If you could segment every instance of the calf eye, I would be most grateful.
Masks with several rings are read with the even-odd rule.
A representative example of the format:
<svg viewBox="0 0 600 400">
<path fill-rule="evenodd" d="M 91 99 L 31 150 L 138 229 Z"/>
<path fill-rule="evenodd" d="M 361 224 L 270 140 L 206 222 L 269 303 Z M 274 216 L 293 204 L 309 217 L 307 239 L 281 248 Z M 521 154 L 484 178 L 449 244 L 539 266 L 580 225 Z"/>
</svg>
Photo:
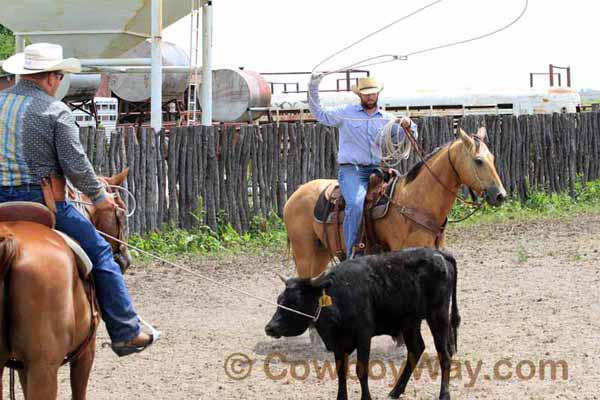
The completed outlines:
<svg viewBox="0 0 600 400">
<path fill-rule="evenodd" d="M 484 162 L 483 161 L 481 158 L 475 158 L 475 161 L 476 165 L 481 166 L 482 166 Z"/>
</svg>

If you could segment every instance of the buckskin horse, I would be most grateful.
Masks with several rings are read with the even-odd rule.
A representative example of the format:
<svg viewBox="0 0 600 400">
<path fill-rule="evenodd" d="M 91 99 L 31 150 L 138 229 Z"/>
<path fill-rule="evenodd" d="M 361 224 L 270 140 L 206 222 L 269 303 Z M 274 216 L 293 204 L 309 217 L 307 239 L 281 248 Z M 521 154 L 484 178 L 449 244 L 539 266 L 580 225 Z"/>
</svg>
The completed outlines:
<svg viewBox="0 0 600 400">
<path fill-rule="evenodd" d="M 460 186 L 464 184 L 477 194 L 484 195 L 487 202 L 494 207 L 500 205 L 506 197 L 506 192 L 495 168 L 495 158 L 485 143 L 486 131 L 482 126 L 472 137 L 459 128 L 455 140 L 435 150 L 418 163 L 403 177 L 399 178 L 389 198 L 389 208 L 384 217 L 373 221 L 373 229 L 384 250 L 393 251 L 408 247 L 439 247 L 443 238 L 445 222 L 458 195 Z M 317 179 L 300 186 L 291 196 L 284 207 L 283 217 L 298 277 L 311 278 L 319 275 L 335 255 L 345 253 L 343 235 L 337 221 L 332 224 L 324 224 L 314 218 L 314 208 L 322 192 L 330 186 L 337 184 L 337 180 Z"/>
<path fill-rule="evenodd" d="M 78 400 L 85 399 L 88 380 L 94 359 L 96 331 L 99 320 L 99 311 L 93 295 L 93 282 L 81 278 L 75 255 L 62 236 L 43 224 L 27 221 L 0 222 L 0 399 L 2 395 L 1 377 L 5 365 L 20 366 L 19 376 L 26 399 L 53 399 L 57 398 L 58 382 L 57 375 L 59 367 L 68 362 L 70 367 L 72 398 Z M 91 205 L 86 205 L 88 217 L 100 231 L 117 238 L 123 238 L 124 210 L 110 210 L 99 212 Z M 118 263 L 123 271 L 129 266 L 129 256 L 126 249 L 113 241 L 109 240 Z M 112 193 L 111 185 L 121 185 L 129 171 L 125 170 L 115 176 L 101 179 L 107 186 L 107 192 Z M 117 193 L 115 199 L 120 208 L 125 206 Z M 90 201 L 84 198 L 85 203 Z"/>
</svg>

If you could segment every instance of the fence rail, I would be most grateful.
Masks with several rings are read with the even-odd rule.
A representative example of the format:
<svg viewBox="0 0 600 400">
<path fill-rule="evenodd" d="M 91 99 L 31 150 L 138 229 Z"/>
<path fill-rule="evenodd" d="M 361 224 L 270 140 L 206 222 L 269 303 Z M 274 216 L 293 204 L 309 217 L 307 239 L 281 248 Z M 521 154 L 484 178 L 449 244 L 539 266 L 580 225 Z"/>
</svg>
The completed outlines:
<svg viewBox="0 0 600 400">
<path fill-rule="evenodd" d="M 174 128 L 167 137 L 164 132 L 156 133 L 149 129 L 124 128 L 113 132 L 108 141 L 102 129 L 81 128 L 82 143 L 98 175 L 111 175 L 126 167 L 131 168 L 126 184 L 136 197 L 139 209 L 129 221 L 129 233 L 144 234 L 170 225 L 188 229 L 204 225 L 216 230 L 219 223 L 230 223 L 239 232 L 248 231 L 255 217 L 267 217 L 272 211 L 281 216 L 286 199 L 302 184 L 312 179 L 336 177 L 338 134 L 336 129 L 317 124 L 288 124 L 232 127 L 196 127 Z M 466 116 L 459 121 L 467 132 L 474 133 L 482 122 L 487 126 L 489 147 L 496 157 L 497 169 L 506 188 L 512 196 L 525 200 L 533 188 L 553 192 L 574 191 L 577 175 L 584 181 L 600 179 L 600 113 L 530 115 L 517 117 L 509 115 Z M 418 140 L 426 153 L 454 138 L 454 120 L 450 117 L 425 117 L 417 121 L 420 135 Z M 413 153 L 410 158 L 400 163 L 399 169 L 404 173 L 416 160 Z"/>
</svg>

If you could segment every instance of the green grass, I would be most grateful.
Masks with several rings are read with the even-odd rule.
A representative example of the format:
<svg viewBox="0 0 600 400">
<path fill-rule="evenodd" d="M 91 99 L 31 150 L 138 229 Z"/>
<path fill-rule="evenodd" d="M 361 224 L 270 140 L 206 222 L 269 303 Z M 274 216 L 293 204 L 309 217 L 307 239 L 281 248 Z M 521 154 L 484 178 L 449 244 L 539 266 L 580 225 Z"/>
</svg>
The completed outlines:
<svg viewBox="0 0 600 400">
<path fill-rule="evenodd" d="M 134 246 L 151 253 L 164 257 L 172 257 L 184 254 L 233 254 L 251 251 L 257 253 L 273 253 L 280 252 L 285 248 L 286 240 L 286 233 L 281 219 L 273 213 L 268 219 L 260 218 L 255 218 L 252 222 L 250 231 L 241 235 L 229 224 L 219 224 L 219 229 L 217 233 L 205 226 L 192 230 L 172 229 L 166 229 L 160 232 L 154 232 L 143 237 L 139 236 L 130 236 L 129 243 Z M 146 259 L 147 257 L 134 250 L 130 250 L 133 256 L 139 258 Z"/>
<path fill-rule="evenodd" d="M 286 247 L 286 233 L 281 219 L 273 213 L 268 219 L 256 218 L 252 221 L 250 232 L 239 235 L 231 225 L 221 223 L 219 232 L 213 232 L 207 226 L 188 231 L 179 229 L 166 229 L 160 232 L 154 232 L 144 237 L 134 236 L 130 238 L 130 244 L 157 255 L 170 258 L 185 254 L 208 254 L 212 255 L 235 254 L 246 252 L 274 254 L 284 252 Z M 577 196 L 573 198 L 567 194 L 549 194 L 534 191 L 526 202 L 510 199 L 501 207 L 495 208 L 486 205 L 477 213 L 467 220 L 454 225 L 459 227 L 483 223 L 497 223 L 512 220 L 523 220 L 548 217 L 562 217 L 584 213 L 600 213 L 600 181 L 595 181 L 583 186 L 580 182 L 576 187 Z M 458 202 L 450 214 L 450 220 L 459 218 L 468 214 L 470 210 Z M 518 255 L 519 263 L 525 263 L 529 256 L 522 250 Z M 137 252 L 132 250 L 134 257 L 147 259 Z M 225 215 L 219 215 L 219 221 L 223 220 Z"/>
<path fill-rule="evenodd" d="M 514 199 L 509 199 L 500 207 L 494 208 L 486 204 L 481 210 L 472 217 L 457 225 L 468 225 L 486 222 L 500 222 L 508 220 L 523 220 L 544 217 L 557 217 L 574 215 L 582 213 L 600 213 L 600 181 L 588 182 L 585 186 L 578 182 L 575 187 L 576 197 L 571 197 L 568 193 L 550 194 L 535 190 L 525 202 Z M 469 211 L 464 205 L 457 203 L 451 213 L 449 220 L 458 219 L 467 215 Z"/>
</svg>

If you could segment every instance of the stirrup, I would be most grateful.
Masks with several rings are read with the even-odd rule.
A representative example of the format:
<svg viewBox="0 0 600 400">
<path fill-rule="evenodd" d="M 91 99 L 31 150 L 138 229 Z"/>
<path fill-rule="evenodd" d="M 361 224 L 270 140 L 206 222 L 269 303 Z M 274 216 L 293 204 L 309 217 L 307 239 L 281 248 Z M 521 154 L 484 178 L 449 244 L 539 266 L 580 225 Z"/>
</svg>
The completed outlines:
<svg viewBox="0 0 600 400">
<path fill-rule="evenodd" d="M 131 341 L 126 341 L 111 343 L 110 345 L 113 351 L 120 357 L 126 356 L 132 354 L 141 352 L 158 341 L 160 337 L 161 333 L 151 325 L 138 316 L 139 322 L 143 325 L 149 330 L 150 340 L 146 345 L 140 346 L 132 344 Z"/>
<path fill-rule="evenodd" d="M 349 259 L 353 259 L 364 256 L 365 255 L 366 247 L 364 243 L 361 242 L 353 246 L 353 250 Z"/>
</svg>

